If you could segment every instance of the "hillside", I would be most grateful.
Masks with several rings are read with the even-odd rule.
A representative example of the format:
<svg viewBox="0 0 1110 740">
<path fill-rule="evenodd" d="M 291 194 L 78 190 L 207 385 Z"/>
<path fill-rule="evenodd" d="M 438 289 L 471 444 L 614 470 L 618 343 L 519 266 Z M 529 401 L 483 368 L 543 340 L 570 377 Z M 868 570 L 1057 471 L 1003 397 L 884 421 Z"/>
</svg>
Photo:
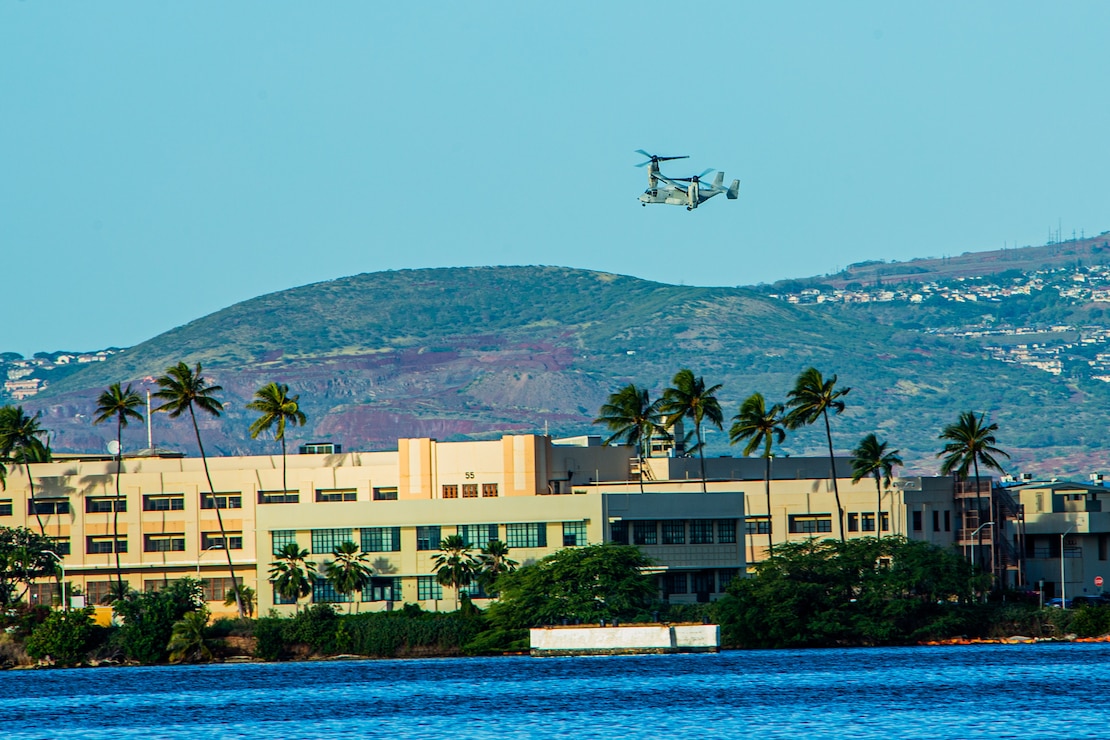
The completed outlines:
<svg viewBox="0 0 1110 740">
<path fill-rule="evenodd" d="M 289 383 L 310 418 L 309 429 L 290 432 L 290 441 L 333 440 L 350 449 L 390 449 L 398 436 L 432 436 L 443 440 L 493 436 L 501 432 L 601 433 L 590 421 L 608 394 L 630 380 L 659 392 L 678 368 L 686 366 L 724 388 L 719 396 L 729 418 L 753 390 L 781 400 L 799 371 L 812 364 L 851 388 L 846 413 L 833 421 L 836 448 L 845 452 L 872 430 L 902 450 L 909 469 L 934 473 L 938 431 L 966 408 L 989 411 L 1001 427 L 999 442 L 1015 456 L 1014 468 L 1075 476 L 1110 466 L 1100 440 L 1110 389 L 1107 383 L 1071 375 L 1053 375 L 1030 365 L 997 359 L 977 340 L 935 328 L 980 324 L 982 309 L 928 300 L 918 304 L 798 305 L 748 289 L 672 286 L 625 276 L 554 267 L 490 267 L 417 270 L 364 274 L 275 293 L 237 304 L 69 373 L 23 404 L 43 411 L 58 451 L 101 451 L 112 430 L 89 422 L 97 393 L 110 383 L 154 376 L 176 361 L 202 362 L 207 376 L 224 387 L 228 410 L 223 420 L 205 422 L 206 445 L 220 455 L 273 449 L 273 442 L 249 440 L 246 404 L 255 388 L 272 380 Z M 157 416 L 154 443 L 191 451 L 195 446 L 187 425 Z M 808 428 L 791 434 L 783 448 L 789 454 L 822 453 L 823 434 Z M 723 433 L 708 435 L 710 454 L 733 454 Z M 128 429 L 125 448 L 145 447 L 145 431 Z"/>
</svg>

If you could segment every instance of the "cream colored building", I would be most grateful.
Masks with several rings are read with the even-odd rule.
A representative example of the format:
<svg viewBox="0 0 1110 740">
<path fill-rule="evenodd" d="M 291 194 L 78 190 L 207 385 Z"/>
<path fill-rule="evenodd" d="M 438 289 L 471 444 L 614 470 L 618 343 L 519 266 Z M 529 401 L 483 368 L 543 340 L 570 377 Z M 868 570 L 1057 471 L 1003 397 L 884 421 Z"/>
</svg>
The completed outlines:
<svg viewBox="0 0 1110 740">
<path fill-rule="evenodd" d="M 114 547 L 119 548 L 124 577 L 133 589 L 151 589 L 177 577 L 201 577 L 212 612 L 227 613 L 223 601 L 231 581 L 226 557 L 230 554 L 237 576 L 257 591 L 259 609 L 294 610 L 276 597 L 267 578 L 274 552 L 291 541 L 310 551 L 312 560 L 323 566 L 335 545 L 352 540 L 368 555 L 376 575 L 368 588 L 354 597 L 361 609 L 386 609 L 402 603 L 418 603 L 428 609 L 454 608 L 455 595 L 435 582 L 433 561 L 441 538 L 458 533 L 478 548 L 491 538 L 508 543 L 511 558 L 525 564 L 565 547 L 632 538 L 656 561 L 662 593 L 676 601 L 713 599 L 746 565 L 742 534 L 746 485 L 714 480 L 703 495 L 700 482 L 681 479 L 663 485 L 655 481 L 644 495 L 629 480 L 634 466 L 626 447 L 601 447 L 596 436 L 557 441 L 542 436 L 514 435 L 491 441 L 441 443 L 428 438 L 399 440 L 396 452 L 288 455 L 285 489 L 280 455 L 208 459 L 215 494 L 209 494 L 201 459 L 176 456 L 124 457 L 117 540 L 112 535 L 116 463 L 108 458 L 80 458 L 33 465 L 34 502 L 22 468 L 10 470 L 7 491 L 0 494 L 0 526 L 27 526 L 54 538 L 65 563 L 67 581 L 83 590 L 92 604 L 106 595 L 114 570 Z M 32 589 L 32 598 L 45 603 L 57 590 L 46 581 Z M 313 595 L 314 600 L 342 601 L 322 579 Z M 217 522 L 217 509 L 223 517 L 226 544 Z"/>
</svg>

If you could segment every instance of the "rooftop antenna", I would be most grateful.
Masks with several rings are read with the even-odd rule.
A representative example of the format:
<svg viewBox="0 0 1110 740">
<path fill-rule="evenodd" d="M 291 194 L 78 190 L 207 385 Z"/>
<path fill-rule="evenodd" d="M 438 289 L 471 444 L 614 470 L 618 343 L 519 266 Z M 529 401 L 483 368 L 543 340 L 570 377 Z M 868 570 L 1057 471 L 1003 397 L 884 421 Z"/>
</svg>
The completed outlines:
<svg viewBox="0 0 1110 740">
<path fill-rule="evenodd" d="M 544 435 L 545 437 L 549 437 L 550 436 L 549 431 L 548 422 L 549 421 L 545 420 L 545 431 Z"/>
</svg>

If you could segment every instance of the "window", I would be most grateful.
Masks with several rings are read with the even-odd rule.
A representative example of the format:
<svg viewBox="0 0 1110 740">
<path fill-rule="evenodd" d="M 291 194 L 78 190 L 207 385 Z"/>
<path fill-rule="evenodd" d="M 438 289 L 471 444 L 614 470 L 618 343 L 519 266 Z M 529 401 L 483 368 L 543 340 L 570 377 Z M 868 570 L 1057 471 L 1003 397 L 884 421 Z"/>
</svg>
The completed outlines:
<svg viewBox="0 0 1110 740">
<path fill-rule="evenodd" d="M 352 541 L 352 530 L 348 528 L 344 529 L 339 528 L 335 529 L 315 529 L 311 531 L 311 552 L 314 554 L 330 554 L 341 544 L 348 541 Z"/>
<path fill-rule="evenodd" d="M 688 574 L 684 572 L 679 573 L 668 573 L 663 576 L 663 586 L 664 594 L 684 594 L 688 593 Z"/>
<path fill-rule="evenodd" d="M 712 571 L 698 571 L 691 574 L 691 592 L 698 594 L 703 594 L 707 595 L 713 591 L 714 581 Z"/>
<path fill-rule="evenodd" d="M 457 499 L 459 495 L 458 485 L 445 485 L 442 486 L 442 499 Z"/>
<path fill-rule="evenodd" d="M 242 498 L 240 493 L 214 493 L 214 494 L 201 494 L 201 509 L 238 509 L 242 508 Z"/>
<path fill-rule="evenodd" d="M 294 504 L 299 503 L 299 493 L 288 491 L 258 491 L 258 504 Z"/>
<path fill-rule="evenodd" d="M 275 530 L 271 532 L 272 542 L 272 552 L 276 555 L 280 553 L 287 544 L 297 544 L 296 530 Z"/>
<path fill-rule="evenodd" d="M 713 544 L 713 524 L 712 520 L 692 520 L 690 523 L 690 544 Z M 746 525 L 749 534 L 753 534 L 757 532 L 750 531 L 752 524 L 758 522 L 760 518 L 749 518 Z M 764 525 L 769 528 L 769 521 L 763 518 Z"/>
<path fill-rule="evenodd" d="M 0 516 L 13 516 L 13 503 L 11 499 L 0 500 Z"/>
<path fill-rule="evenodd" d="M 361 549 L 365 552 L 396 552 L 401 550 L 400 541 L 400 527 L 361 528 Z"/>
<path fill-rule="evenodd" d="M 847 513 L 847 532 L 859 532 L 859 515 L 856 513 Z"/>
<path fill-rule="evenodd" d="M 97 554 L 112 553 L 115 551 L 122 553 L 127 553 L 127 541 L 125 537 L 121 537 L 116 539 L 111 536 L 88 536 L 86 539 L 86 554 Z M 113 550 L 113 542 L 115 545 L 115 550 Z"/>
<path fill-rule="evenodd" d="M 84 590 L 86 598 L 87 605 L 103 605 L 112 597 L 114 589 L 115 581 L 111 580 L 108 581 L 87 581 Z M 129 585 L 125 580 L 124 585 Z"/>
<path fill-rule="evenodd" d="M 51 538 L 53 543 L 53 551 L 60 556 L 66 556 L 71 554 L 71 545 L 69 537 L 65 538 Z"/>
<path fill-rule="evenodd" d="M 498 539 L 498 525 L 493 524 L 491 525 L 458 525 L 457 530 L 457 534 L 466 542 L 469 547 L 480 549 L 486 547 L 490 541 Z"/>
<path fill-rule="evenodd" d="M 944 532 L 951 532 L 951 518 L 949 510 L 944 510 Z M 887 526 L 883 528 L 888 528 Z"/>
<path fill-rule="evenodd" d="M 143 495 L 143 511 L 184 511 L 184 494 L 176 495 Z"/>
<path fill-rule="evenodd" d="M 737 542 L 737 519 L 722 519 L 717 521 L 718 539 L 718 544 L 732 544 Z"/>
<path fill-rule="evenodd" d="M 511 548 L 530 548 L 547 546 L 546 523 L 518 523 L 506 525 L 506 544 Z"/>
<path fill-rule="evenodd" d="M 224 537 L 218 532 L 205 532 L 201 534 L 201 551 L 212 549 L 224 549 Z M 243 549 L 243 541 L 242 532 L 227 532 L 228 549 L 235 550 L 239 550 Z"/>
<path fill-rule="evenodd" d="M 330 443 L 309 443 L 299 447 L 299 454 L 340 454 L 342 448 L 340 444 Z"/>
<path fill-rule="evenodd" d="M 584 546 L 588 544 L 587 539 L 587 529 L 585 521 L 579 521 L 575 522 L 563 522 L 563 547 Z"/>
<path fill-rule="evenodd" d="M 315 493 L 315 500 L 318 502 L 344 502 L 357 500 L 357 489 L 317 489 Z"/>
<path fill-rule="evenodd" d="M 33 583 L 28 586 L 27 597 L 30 604 L 35 605 L 52 605 L 60 603 L 58 586 L 56 582 L 49 582 L 45 583 Z"/>
<path fill-rule="evenodd" d="M 882 531 L 890 531 L 890 518 L 888 512 L 881 512 L 880 517 L 880 526 Z M 950 531 L 948 527 L 950 523 L 946 517 L 946 531 Z"/>
<path fill-rule="evenodd" d="M 633 523 L 633 544 L 638 545 L 655 545 L 658 543 L 657 526 L 655 521 L 638 521 Z"/>
<path fill-rule="evenodd" d="M 144 552 L 185 552 L 185 537 L 183 532 L 179 534 L 160 534 L 154 535 L 150 534 L 144 535 Z"/>
<path fill-rule="evenodd" d="M 498 497 L 498 483 L 484 483 L 482 486 L 482 497 Z"/>
<path fill-rule="evenodd" d="M 619 544 L 628 544 L 628 529 L 627 522 L 622 520 L 610 522 L 609 526 L 610 530 L 610 541 Z"/>
<path fill-rule="evenodd" d="M 374 487 L 372 493 L 373 500 L 383 501 L 388 500 L 398 500 L 398 491 L 397 487 Z"/>
<path fill-rule="evenodd" d="M 441 528 L 438 526 L 420 526 L 416 527 L 417 551 L 423 551 L 438 550 L 441 539 Z"/>
<path fill-rule="evenodd" d="M 438 599 L 443 599 L 443 589 L 434 576 L 419 576 L 417 580 L 417 597 L 419 601 Z"/>
<path fill-rule="evenodd" d="M 483 585 L 475 580 L 468 585 L 461 588 L 459 593 L 466 593 L 471 599 L 483 599 L 492 598 L 491 594 L 487 593 Z"/>
<path fill-rule="evenodd" d="M 662 522 L 662 541 L 664 545 L 676 545 L 685 544 L 685 522 L 682 520 L 669 520 Z"/>
<path fill-rule="evenodd" d="M 463 498 L 478 498 L 478 488 L 477 484 L 464 484 L 462 487 L 462 492 Z"/>
<path fill-rule="evenodd" d="M 39 499 L 34 501 L 28 500 L 28 515 L 37 515 L 70 514 L 69 501 L 65 499 L 51 500 L 45 500 Z"/>
<path fill-rule="evenodd" d="M 919 532 L 923 530 L 923 517 L 921 511 L 912 511 L 912 527 L 914 532 Z"/>
<path fill-rule="evenodd" d="M 875 532 L 875 514 L 868 512 L 861 514 L 861 530 L 864 532 Z"/>
<path fill-rule="evenodd" d="M 789 518 L 789 532 L 794 533 L 812 534 L 815 533 L 827 533 L 832 531 L 831 514 L 819 514 L 815 515 L 791 515 Z"/>
<path fill-rule="evenodd" d="M 296 604 L 298 600 L 295 598 L 290 598 L 283 596 L 275 589 L 273 592 L 273 603 L 276 605 L 289 605 Z"/>
<path fill-rule="evenodd" d="M 206 577 L 202 582 L 203 594 L 204 601 L 223 603 L 227 597 L 232 593 L 233 585 L 233 581 L 230 577 L 224 578 L 219 577 L 211 578 Z"/>
<path fill-rule="evenodd" d="M 933 532 L 940 532 L 940 512 L 935 510 L 932 512 L 933 528 Z"/>
<path fill-rule="evenodd" d="M 402 584 L 400 578 L 390 577 L 383 578 L 374 576 L 362 591 L 360 599 L 364 602 L 387 601 L 402 601 Z"/>
<path fill-rule="evenodd" d="M 739 569 L 717 569 L 718 585 L 718 593 L 725 593 L 729 583 L 739 575 Z"/>
<path fill-rule="evenodd" d="M 85 500 L 86 505 L 85 510 L 86 513 L 109 513 L 113 511 L 113 505 L 114 503 L 116 512 L 127 512 L 127 503 L 126 499 L 121 497 L 118 501 L 113 497 L 92 497 Z"/>
<path fill-rule="evenodd" d="M 351 601 L 351 594 L 342 594 L 337 591 L 332 583 L 327 578 L 321 577 L 317 577 L 313 586 L 312 598 L 314 603 L 345 603 Z"/>
</svg>

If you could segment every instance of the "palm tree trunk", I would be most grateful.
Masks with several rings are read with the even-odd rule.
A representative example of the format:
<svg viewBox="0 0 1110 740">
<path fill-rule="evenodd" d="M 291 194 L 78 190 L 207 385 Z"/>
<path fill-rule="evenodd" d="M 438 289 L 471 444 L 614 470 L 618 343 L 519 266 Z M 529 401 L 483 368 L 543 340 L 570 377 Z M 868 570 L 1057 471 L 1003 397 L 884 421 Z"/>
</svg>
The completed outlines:
<svg viewBox="0 0 1110 740">
<path fill-rule="evenodd" d="M 768 529 L 768 556 L 773 555 L 773 545 L 772 522 L 770 487 L 771 461 L 770 449 L 768 449 L 765 455 L 765 493 L 767 505 Z M 771 439 L 768 435 L 768 443 Z"/>
<path fill-rule="evenodd" d="M 287 490 L 287 480 L 286 457 L 286 445 L 284 435 L 281 438 L 282 453 L 283 475 L 282 497 L 285 497 Z"/>
<path fill-rule="evenodd" d="M 839 495 L 834 453 L 831 438 L 831 428 L 826 410 L 821 411 L 823 416 L 826 428 L 832 479 L 834 491 L 834 496 L 837 508 L 840 537 L 842 543 L 846 542 L 846 538 L 844 530 L 844 514 Z"/>
<path fill-rule="evenodd" d="M 117 451 L 116 455 L 117 467 L 115 479 L 116 496 L 113 505 L 113 549 L 114 553 L 118 588 L 121 595 L 123 591 L 122 573 L 118 541 L 118 519 L 120 496 L 120 479 L 122 467 L 122 448 L 121 444 L 122 430 L 122 416 L 117 416 Z"/>
<path fill-rule="evenodd" d="M 696 424 L 696 435 L 698 442 L 701 478 L 702 480 L 703 493 L 707 493 L 707 486 L 704 462 L 704 445 L 701 437 L 700 428 L 700 420 Z"/>
<path fill-rule="evenodd" d="M 28 478 L 31 503 L 34 510 L 37 522 L 40 530 L 40 534 L 45 536 L 45 527 L 41 515 L 38 510 L 33 481 L 33 477 L 31 476 L 29 464 L 26 459 L 26 450 L 22 453 L 24 458 L 23 463 L 24 471 Z"/>
<path fill-rule="evenodd" d="M 226 535 L 219 506 L 215 503 L 214 488 L 208 467 L 205 453 L 199 432 L 199 428 L 192 405 L 190 403 L 189 407 L 196 438 L 209 488 L 209 492 L 212 497 L 222 538 L 236 601 L 238 617 L 242 619 L 244 615 L 244 611 L 232 560 L 229 541 Z"/>
<path fill-rule="evenodd" d="M 973 457 L 973 463 L 975 475 L 976 487 L 976 505 L 977 515 L 976 519 L 978 527 L 977 536 L 977 560 L 980 570 L 983 570 L 982 537 L 983 523 L 980 521 L 982 513 L 981 498 L 980 477 L 977 457 Z"/>
<path fill-rule="evenodd" d="M 877 472 L 875 478 L 876 482 L 877 494 L 876 529 L 876 538 L 877 540 L 881 539 L 881 507 L 882 493 L 880 483 L 880 477 Z"/>
</svg>

